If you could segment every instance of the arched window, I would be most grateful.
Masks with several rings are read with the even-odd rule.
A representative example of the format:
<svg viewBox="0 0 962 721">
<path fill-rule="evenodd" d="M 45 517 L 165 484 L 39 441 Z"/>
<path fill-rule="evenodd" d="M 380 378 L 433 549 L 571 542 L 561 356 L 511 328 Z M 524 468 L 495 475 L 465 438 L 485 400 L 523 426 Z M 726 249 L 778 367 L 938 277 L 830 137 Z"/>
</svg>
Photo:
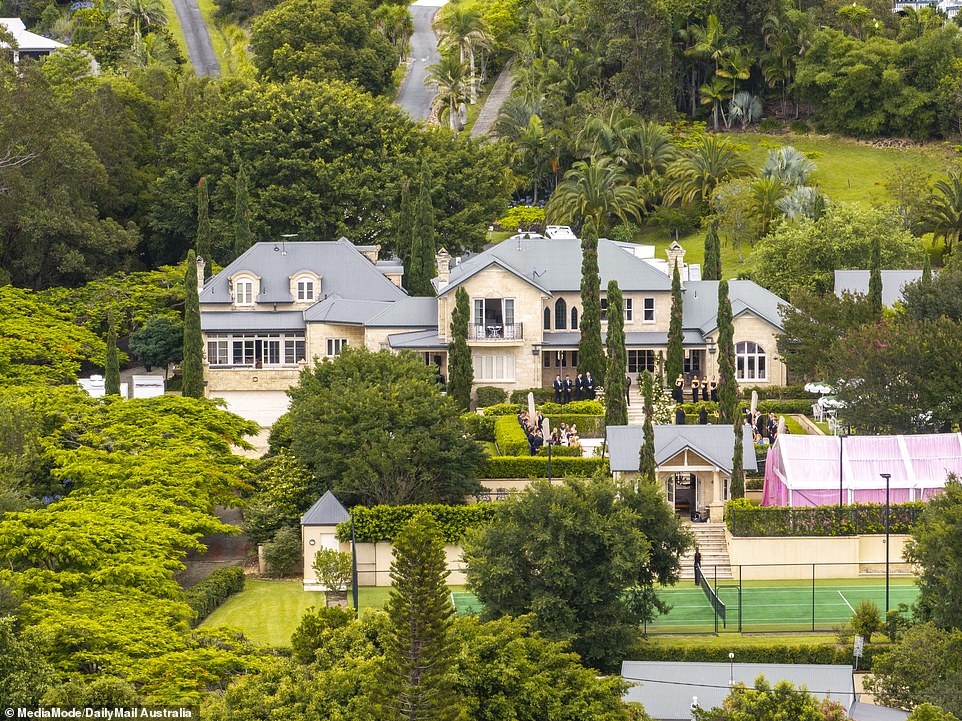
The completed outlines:
<svg viewBox="0 0 962 721">
<path fill-rule="evenodd" d="M 555 330 L 565 330 L 567 327 L 567 308 L 565 300 L 563 298 L 559 298 L 556 302 L 555 307 Z"/>
<path fill-rule="evenodd" d="M 543 324 L 545 330 L 550 330 L 551 326 L 551 315 L 550 308 L 545 307 L 544 312 L 544 320 Z"/>
<path fill-rule="evenodd" d="M 737 381 L 767 380 L 767 357 L 763 348 L 754 342 L 744 341 L 735 344 L 736 368 L 736 377 Z"/>
<path fill-rule="evenodd" d="M 577 308 L 573 306 L 571 310 L 571 330 L 579 330 L 578 319 L 578 312 Z"/>
</svg>

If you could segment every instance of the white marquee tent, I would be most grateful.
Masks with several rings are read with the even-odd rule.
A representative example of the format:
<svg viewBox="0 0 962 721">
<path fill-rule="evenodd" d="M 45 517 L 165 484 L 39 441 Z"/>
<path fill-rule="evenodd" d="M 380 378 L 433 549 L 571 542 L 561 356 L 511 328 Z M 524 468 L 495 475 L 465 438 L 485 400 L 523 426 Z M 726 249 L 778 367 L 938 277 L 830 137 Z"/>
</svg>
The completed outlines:
<svg viewBox="0 0 962 721">
<path fill-rule="evenodd" d="M 769 452 L 766 464 L 762 506 L 814 506 L 838 504 L 840 492 L 844 503 L 885 503 L 886 483 L 880 474 L 890 474 L 890 499 L 893 504 L 926 499 L 941 491 L 949 474 L 962 475 L 962 433 L 885 436 L 847 436 L 780 435 Z"/>
</svg>

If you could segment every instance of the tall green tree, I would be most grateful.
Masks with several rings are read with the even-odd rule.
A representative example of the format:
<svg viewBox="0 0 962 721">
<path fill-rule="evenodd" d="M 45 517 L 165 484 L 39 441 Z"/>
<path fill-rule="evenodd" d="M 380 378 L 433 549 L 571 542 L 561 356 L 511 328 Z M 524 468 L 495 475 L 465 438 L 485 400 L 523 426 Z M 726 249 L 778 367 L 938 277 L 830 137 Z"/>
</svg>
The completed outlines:
<svg viewBox="0 0 962 721">
<path fill-rule="evenodd" d="M 425 513 L 415 518 L 403 529 L 394 542 L 394 560 L 391 566 L 392 587 L 387 605 L 389 624 L 384 644 L 384 655 L 379 669 L 381 702 L 385 719 L 392 721 L 454 721 L 459 715 L 458 699 L 455 694 L 453 669 L 455 657 L 452 632 L 453 609 L 445 582 L 448 575 L 442 535 L 435 521 Z"/>
<path fill-rule="evenodd" d="M 684 364 L 683 335 L 683 299 L 678 261 L 676 260 L 672 272 L 671 298 L 672 302 L 669 325 L 666 361 L 666 373 L 669 383 L 673 383 L 679 374 L 683 374 Z"/>
<path fill-rule="evenodd" d="M 408 287 L 411 294 L 417 296 L 431 296 L 435 295 L 431 281 L 434 276 L 436 253 L 434 221 L 434 210 L 432 200 L 432 178 L 430 166 L 426 160 L 422 162 L 419 193 L 415 212 L 412 239 L 412 258 L 411 281 Z"/>
<path fill-rule="evenodd" d="M 233 224 L 234 228 L 234 239 L 233 252 L 234 258 L 238 257 L 252 245 L 254 239 L 250 227 L 250 215 L 248 182 L 247 171 L 242 163 L 238 169 L 235 181 L 235 204 Z"/>
<path fill-rule="evenodd" d="M 582 308 L 580 323 L 579 356 L 578 372 L 590 372 L 596 380 L 601 378 L 605 369 L 605 359 L 601 335 L 600 273 L 598 263 L 598 235 L 594 222 L 588 222 L 585 228 L 582 240 L 582 274 L 580 291 Z"/>
<path fill-rule="evenodd" d="M 626 390 L 626 368 L 627 364 L 624 325 L 624 305 L 622 293 L 616 281 L 610 280 L 607 289 L 608 313 L 608 323 L 606 339 L 607 363 L 605 381 L 605 425 L 626 425 L 628 421 Z"/>
<path fill-rule="evenodd" d="M 702 280 L 721 280 L 722 269 L 721 268 L 721 259 L 720 240 L 718 234 L 718 219 L 713 217 L 709 223 L 705 238 L 704 247 L 704 263 L 702 271 Z"/>
<path fill-rule="evenodd" d="M 395 251 L 402 261 L 404 271 L 402 278 L 405 289 L 411 292 L 411 286 L 414 262 L 412 245 L 414 225 L 414 203 L 411 193 L 411 182 L 409 178 L 404 178 L 401 182 L 401 188 L 400 205 L 396 223 Z"/>
<path fill-rule="evenodd" d="M 734 430 L 734 448 L 730 495 L 734 498 L 741 498 L 744 494 L 743 443 L 743 426 L 738 407 L 738 389 L 735 371 L 734 331 L 732 310 L 729 295 L 728 281 L 719 281 L 717 322 L 718 326 L 719 382 L 718 390 L 719 396 L 719 423 L 732 423 Z"/>
<path fill-rule="evenodd" d="M 471 350 L 467 342 L 470 313 L 469 296 L 462 285 L 455 293 L 455 305 L 451 317 L 451 341 L 448 348 L 448 395 L 465 411 L 470 409 L 472 384 L 473 384 L 473 367 Z"/>
<path fill-rule="evenodd" d="M 554 192 L 545 208 L 548 221 L 580 225 L 583 234 L 589 220 L 593 220 L 596 234 L 607 229 L 613 216 L 625 223 L 630 218 L 639 219 L 641 209 L 638 191 L 629 181 L 624 167 L 607 156 L 574 163 Z"/>
<path fill-rule="evenodd" d="M 640 451 L 639 473 L 641 481 L 654 483 L 656 479 L 655 447 L 653 426 L 654 410 L 654 391 L 652 374 L 646 369 L 642 375 L 642 391 L 644 406 L 643 442 Z"/>
<path fill-rule="evenodd" d="M 212 234 L 209 216 L 209 196 L 206 178 L 201 177 L 197 185 L 197 228 L 195 244 L 196 255 L 204 260 L 205 264 L 204 275 L 205 280 L 211 276 L 212 262 L 211 258 L 212 248 Z"/>
<path fill-rule="evenodd" d="M 883 311 L 881 264 L 881 239 L 877 236 L 873 239 L 870 264 L 870 274 L 868 290 L 868 295 L 871 306 L 876 319 L 881 319 Z"/>
<path fill-rule="evenodd" d="M 110 323 L 108 327 L 106 342 L 105 381 L 105 395 L 120 395 L 120 381 L 119 360 L 117 346 L 116 330 L 114 324 Z"/>
<path fill-rule="evenodd" d="M 182 367 L 182 395 L 195 398 L 204 397 L 203 362 L 203 352 L 198 287 L 196 256 L 192 249 L 188 253 L 185 274 L 184 344 Z"/>
</svg>

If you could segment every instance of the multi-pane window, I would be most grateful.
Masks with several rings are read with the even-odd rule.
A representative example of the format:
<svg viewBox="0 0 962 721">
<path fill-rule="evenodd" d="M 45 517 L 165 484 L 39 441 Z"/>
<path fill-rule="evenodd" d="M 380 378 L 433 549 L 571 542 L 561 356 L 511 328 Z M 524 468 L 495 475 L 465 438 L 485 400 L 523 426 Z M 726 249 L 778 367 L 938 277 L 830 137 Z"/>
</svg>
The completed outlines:
<svg viewBox="0 0 962 721">
<path fill-rule="evenodd" d="M 492 355 L 472 354 L 474 369 L 475 380 L 488 381 L 515 381 L 515 359 L 513 355 Z"/>
<path fill-rule="evenodd" d="M 229 364 L 229 341 L 225 339 L 219 339 L 217 340 L 209 340 L 207 346 L 208 350 L 207 355 L 209 365 L 225 365 Z"/>
<path fill-rule="evenodd" d="M 253 281 L 244 279 L 234 282 L 235 305 L 253 305 L 254 301 L 253 292 Z"/>
<path fill-rule="evenodd" d="M 601 312 L 600 317 L 601 321 L 607 321 L 608 300 L 605 296 L 600 299 L 600 306 Z"/>
<path fill-rule="evenodd" d="M 563 330 L 567 329 L 567 307 L 565 299 L 560 297 L 555 304 L 555 330 Z"/>
<path fill-rule="evenodd" d="M 633 306 L 631 298 L 623 298 L 623 305 L 625 320 L 627 322 L 631 321 L 633 316 L 633 312 L 632 310 Z M 601 321 L 607 321 L 608 304 L 608 300 L 605 296 L 600 299 L 601 313 Z"/>
<path fill-rule="evenodd" d="M 209 337 L 207 344 L 207 361 L 210 366 L 234 366 L 258 368 L 271 366 L 292 365 L 301 362 L 305 359 L 305 343 L 303 335 L 283 334 L 242 334 Z"/>
<path fill-rule="evenodd" d="M 763 381 L 767 380 L 767 357 L 762 347 L 753 342 L 743 341 L 735 345 L 736 369 L 736 377 L 737 381 L 759 380 Z"/>
<path fill-rule="evenodd" d="M 655 371 L 656 358 L 654 350 L 643 350 L 629 349 L 627 352 L 627 369 L 629 373 L 634 374 L 647 370 L 651 372 Z"/>
<path fill-rule="evenodd" d="M 633 315 L 633 298 L 624 298 L 624 309 L 625 321 L 628 322 L 632 321 Z"/>
<path fill-rule="evenodd" d="M 285 340 L 285 355 L 284 364 L 293 364 L 301 362 L 305 360 L 305 343 L 304 339 L 290 338 Z"/>
<path fill-rule="evenodd" d="M 297 301 L 310 301 L 314 300 L 314 281 L 309 279 L 301 279 L 297 281 Z"/>
<path fill-rule="evenodd" d="M 343 339 L 329 338 L 327 341 L 327 356 L 330 357 L 340 355 L 345 348 L 348 346 L 348 339 Z"/>
<path fill-rule="evenodd" d="M 655 316 L 655 297 L 645 297 L 643 300 L 643 322 L 648 323 L 654 323 L 656 319 Z"/>
</svg>

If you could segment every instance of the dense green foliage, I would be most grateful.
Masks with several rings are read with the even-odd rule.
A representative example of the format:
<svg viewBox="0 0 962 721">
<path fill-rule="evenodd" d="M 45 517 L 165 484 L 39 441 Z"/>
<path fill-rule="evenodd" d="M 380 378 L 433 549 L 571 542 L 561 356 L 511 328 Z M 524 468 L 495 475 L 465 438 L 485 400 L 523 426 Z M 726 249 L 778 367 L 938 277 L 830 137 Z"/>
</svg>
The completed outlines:
<svg viewBox="0 0 962 721">
<path fill-rule="evenodd" d="M 772 684 L 762 676 L 758 676 L 751 688 L 739 683 L 735 685 L 720 707 L 705 710 L 699 709 L 692 714 L 695 721 L 778 721 L 787 717 L 799 721 L 843 721 L 847 717 L 846 708 L 836 701 L 820 698 L 803 687 L 797 689 L 791 682 L 782 680 Z"/>
<path fill-rule="evenodd" d="M 467 292 L 462 285 L 455 293 L 455 305 L 451 317 L 451 339 L 448 349 L 448 393 L 462 410 L 469 410 L 471 402 L 471 391 L 473 383 L 473 367 L 471 350 L 467 343 L 468 329 L 470 318 L 470 306 Z M 501 390 L 501 401 L 505 393 Z M 479 390 L 479 407 L 481 395 Z"/>
<path fill-rule="evenodd" d="M 787 645 L 747 645 L 738 647 L 736 657 L 739 663 L 815 664 L 826 665 L 836 664 L 847 665 L 851 663 L 851 649 L 849 645 L 839 646 L 833 643 L 806 642 L 802 640 L 795 644 Z M 653 643 L 638 643 L 632 651 L 632 659 L 650 661 L 728 663 L 730 648 L 702 642 L 696 638 L 680 639 L 661 639 Z M 881 646 L 865 646 L 863 656 L 860 660 L 860 669 L 871 670 Z"/>
<path fill-rule="evenodd" d="M 606 336 L 607 365 L 604 383 L 605 389 L 605 425 L 627 425 L 626 373 L 627 369 L 624 324 L 624 307 L 623 297 L 616 281 L 612 280 L 607 287 L 608 317 Z"/>
<path fill-rule="evenodd" d="M 464 436 L 455 402 L 440 392 L 433 372 L 417 354 L 395 354 L 387 350 L 375 353 L 359 348 L 349 348 L 336 358 L 319 361 L 302 371 L 299 385 L 290 389 L 291 403 L 290 417 L 297 430 L 290 447 L 298 461 L 310 469 L 315 478 L 315 494 L 331 489 L 344 503 L 393 504 L 436 502 L 460 503 L 479 489 L 476 478 L 484 457 L 479 445 Z"/>
<path fill-rule="evenodd" d="M 441 535 L 445 542 L 451 544 L 460 544 L 469 530 L 489 523 L 494 516 L 495 510 L 492 504 L 446 505 L 419 504 L 419 505 L 388 506 L 384 505 L 370 507 L 356 506 L 351 510 L 354 526 L 356 541 L 370 543 L 393 542 L 405 526 L 418 515 L 428 515 L 434 520 Z M 340 541 L 350 541 L 350 522 L 344 522 L 338 526 L 337 533 Z"/>
<path fill-rule="evenodd" d="M 639 477 L 646 482 L 654 482 L 656 478 L 656 469 L 654 435 L 653 427 L 654 421 L 654 396 L 653 379 L 651 373 L 646 370 L 642 375 L 642 392 L 644 408 L 643 441 L 639 453 Z"/>
<path fill-rule="evenodd" d="M 215 570 L 199 583 L 186 590 L 186 601 L 196 615 L 190 624 L 195 627 L 215 610 L 232 595 L 244 589 L 245 571 L 241 566 L 228 566 Z"/>
<path fill-rule="evenodd" d="M 493 386 L 479 386 L 476 391 L 478 408 L 484 408 L 488 406 L 505 403 L 507 399 L 507 394 L 504 388 Z"/>
<path fill-rule="evenodd" d="M 725 522 L 734 536 L 846 536 L 885 533 L 885 504 L 865 504 L 843 505 L 841 509 L 834 505 L 796 508 L 753 505 L 745 499 L 733 499 L 726 504 Z M 916 527 L 925 506 L 922 502 L 891 504 L 890 529 L 892 533 L 910 533 Z"/>
<path fill-rule="evenodd" d="M 594 224 L 588 223 L 584 229 L 582 243 L 582 259 L 580 293 L 581 304 L 580 335 L 578 347 L 579 356 L 578 373 L 591 373 L 596 385 L 601 382 L 605 365 L 605 360 L 601 332 L 601 304 L 600 300 L 601 284 L 598 262 L 598 236 Z"/>
<path fill-rule="evenodd" d="M 199 280 L 195 252 L 190 250 L 187 256 L 184 285 L 185 293 L 182 374 L 182 394 L 187 397 L 200 398 L 204 396 L 203 359 L 203 345 L 199 299 Z"/>
<path fill-rule="evenodd" d="M 180 363 L 183 358 L 183 339 L 184 325 L 180 320 L 161 315 L 152 317 L 138 330 L 131 335 L 129 343 L 129 349 L 131 353 L 137 356 L 149 372 L 153 366 L 159 366 L 164 368 L 166 373 L 172 363 Z"/>
<path fill-rule="evenodd" d="M 120 374 L 119 361 L 116 332 L 112 324 L 108 329 L 106 341 L 106 356 L 104 374 L 104 381 L 105 395 L 120 395 Z"/>
</svg>

